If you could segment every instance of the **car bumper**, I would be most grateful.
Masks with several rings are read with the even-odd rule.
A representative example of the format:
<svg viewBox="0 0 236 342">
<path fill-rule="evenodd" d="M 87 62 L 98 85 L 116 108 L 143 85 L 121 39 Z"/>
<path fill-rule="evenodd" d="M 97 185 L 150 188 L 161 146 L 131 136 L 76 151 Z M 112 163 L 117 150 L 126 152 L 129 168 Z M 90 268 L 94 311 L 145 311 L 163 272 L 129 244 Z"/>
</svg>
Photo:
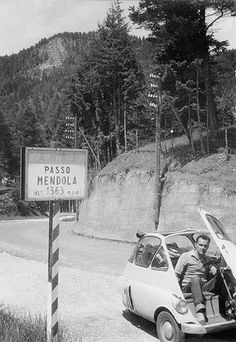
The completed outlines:
<svg viewBox="0 0 236 342">
<path fill-rule="evenodd" d="M 191 322 L 189 323 L 182 323 L 181 325 L 181 329 L 184 333 L 191 334 L 206 334 L 207 332 L 206 328 L 202 325 Z"/>
<path fill-rule="evenodd" d="M 182 323 L 181 325 L 181 329 L 184 333 L 191 334 L 205 334 L 214 332 L 218 332 L 231 329 L 235 329 L 236 328 L 236 324 L 235 320 L 231 320 L 229 321 L 225 321 L 225 322 L 202 325 L 197 323 L 189 322 L 191 323 Z"/>
</svg>

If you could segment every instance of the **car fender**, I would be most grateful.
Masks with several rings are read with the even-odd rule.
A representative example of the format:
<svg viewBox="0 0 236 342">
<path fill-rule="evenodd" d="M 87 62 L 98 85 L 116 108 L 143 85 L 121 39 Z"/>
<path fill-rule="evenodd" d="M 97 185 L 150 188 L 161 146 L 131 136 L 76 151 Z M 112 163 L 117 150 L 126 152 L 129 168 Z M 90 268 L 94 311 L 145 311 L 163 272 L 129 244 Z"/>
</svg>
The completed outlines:
<svg viewBox="0 0 236 342">
<path fill-rule="evenodd" d="M 135 312 L 132 300 L 131 293 L 131 283 L 132 281 L 123 276 L 120 276 L 118 280 L 117 291 L 121 296 L 123 305 L 128 309 L 134 312 Z"/>
<path fill-rule="evenodd" d="M 126 286 L 126 297 L 129 293 L 128 302 L 127 298 L 123 301 L 127 304 L 125 306 L 129 305 L 129 297 L 132 305 L 131 310 L 150 321 L 155 322 L 156 313 L 161 307 L 161 310 L 168 310 L 174 317 L 179 324 L 186 322 L 197 322 L 189 308 L 185 314 L 179 314 L 175 308 L 174 303 L 178 300 L 182 298 L 176 294 L 169 291 L 145 284 L 145 292 L 144 291 L 144 287 L 142 283 L 135 281 L 125 283 L 130 287 L 128 289 Z M 145 293 L 148 295 L 142 295 Z"/>
</svg>

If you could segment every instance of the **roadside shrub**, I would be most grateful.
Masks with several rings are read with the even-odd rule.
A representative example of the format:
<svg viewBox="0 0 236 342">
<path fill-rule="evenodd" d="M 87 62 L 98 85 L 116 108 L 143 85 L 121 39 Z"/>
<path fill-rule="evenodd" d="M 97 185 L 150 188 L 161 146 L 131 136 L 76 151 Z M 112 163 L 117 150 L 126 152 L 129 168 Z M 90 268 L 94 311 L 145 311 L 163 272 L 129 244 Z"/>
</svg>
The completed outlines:
<svg viewBox="0 0 236 342">
<path fill-rule="evenodd" d="M 4 216 L 17 215 L 18 213 L 17 205 L 14 201 L 11 195 L 11 193 L 6 193 L 0 196 L 0 215 Z"/>
<path fill-rule="evenodd" d="M 12 189 L 12 190 L 0 195 L 0 216 L 6 217 L 13 216 L 11 217 L 18 216 L 37 216 L 44 215 L 46 211 L 48 208 L 47 203 L 43 202 L 27 202 L 23 200 L 20 199 L 20 194 L 19 189 L 15 188 Z"/>
<path fill-rule="evenodd" d="M 47 342 L 47 331 L 46 333 L 47 326 L 46 317 L 44 318 L 40 315 L 33 317 L 29 315 L 20 317 L 11 312 L 7 310 L 0 309 L 0 341 L 3 342 Z M 69 332 L 61 322 L 59 325 L 59 331 L 58 338 L 57 342 L 82 342 L 82 338 L 79 337 L 75 334 Z"/>
</svg>

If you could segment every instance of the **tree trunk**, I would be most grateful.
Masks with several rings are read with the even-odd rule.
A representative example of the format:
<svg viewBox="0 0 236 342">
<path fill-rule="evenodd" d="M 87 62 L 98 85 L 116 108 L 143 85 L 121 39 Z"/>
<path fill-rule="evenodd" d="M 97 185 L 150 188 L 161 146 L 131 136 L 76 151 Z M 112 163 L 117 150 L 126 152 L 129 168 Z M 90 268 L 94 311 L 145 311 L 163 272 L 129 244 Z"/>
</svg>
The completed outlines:
<svg viewBox="0 0 236 342">
<path fill-rule="evenodd" d="M 217 136 L 217 128 L 216 111 L 216 107 L 215 105 L 213 91 L 212 86 L 210 80 L 211 79 L 210 74 L 210 67 L 208 57 L 206 61 L 204 61 L 204 63 L 203 70 L 205 87 L 206 91 L 207 101 L 207 107 L 209 124 L 209 128 L 212 136 L 215 137 Z"/>
<path fill-rule="evenodd" d="M 109 127 L 109 138 L 108 153 L 109 151 L 108 156 L 108 162 L 110 162 L 113 158 L 113 154 L 112 150 L 113 152 L 112 145 L 112 131 L 111 116 L 111 110 L 108 111 Z M 112 108 L 112 104 L 111 103 L 110 108 Z"/>
<path fill-rule="evenodd" d="M 193 141 L 191 135 L 187 129 L 185 127 L 182 122 L 177 110 L 176 109 L 172 102 L 170 98 L 167 94 L 165 90 L 164 95 L 165 93 L 165 97 L 172 110 L 173 114 L 174 114 L 181 126 L 189 141 L 191 146 L 192 151 L 195 152 L 195 147 L 194 149 Z"/>
<path fill-rule="evenodd" d="M 197 90 L 196 98 L 197 106 L 197 114 L 199 129 L 200 140 L 201 150 L 204 155 L 205 153 L 204 145 L 203 141 L 202 128 L 200 116 L 200 112 L 199 97 L 199 71 L 197 66 L 196 84 L 197 82 L 196 86 Z"/>
<path fill-rule="evenodd" d="M 209 45 L 206 40 L 205 44 L 202 48 L 202 54 L 203 66 L 202 68 L 205 87 L 207 100 L 206 101 L 207 106 L 208 120 L 210 132 L 210 135 L 215 139 L 217 135 L 217 128 L 216 109 L 211 81 L 211 75 L 209 59 Z M 207 36 L 206 14 L 206 6 L 204 2 L 203 1 L 200 10 L 200 19 L 202 23 L 202 25 L 203 35 Z"/>
<path fill-rule="evenodd" d="M 162 107 L 162 103 L 160 91 L 159 90 L 158 97 L 158 109 L 156 112 L 156 150 L 155 171 L 155 181 L 154 194 L 153 209 L 153 213 L 154 211 L 153 218 L 156 231 L 158 229 L 160 213 L 161 201 L 161 183 L 160 179 L 161 171 L 161 121 Z"/>
<path fill-rule="evenodd" d="M 124 140 L 125 148 L 125 152 L 127 152 L 127 102 L 125 97 L 124 104 Z"/>
<path fill-rule="evenodd" d="M 119 135 L 120 135 L 119 118 L 119 109 L 117 104 L 116 91 L 117 90 L 115 86 L 115 82 L 114 81 L 113 96 L 113 110 L 115 121 L 115 128 L 116 146 L 116 153 L 117 157 L 119 155 L 121 151 L 120 146 L 120 140 Z"/>
</svg>

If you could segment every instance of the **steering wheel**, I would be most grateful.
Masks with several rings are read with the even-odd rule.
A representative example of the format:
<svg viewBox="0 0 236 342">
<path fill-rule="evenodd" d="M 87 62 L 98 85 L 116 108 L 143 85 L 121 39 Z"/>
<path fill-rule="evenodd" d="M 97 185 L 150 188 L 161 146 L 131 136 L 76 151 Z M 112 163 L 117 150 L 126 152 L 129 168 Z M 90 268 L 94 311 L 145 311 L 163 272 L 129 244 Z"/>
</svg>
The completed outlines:
<svg viewBox="0 0 236 342">
<path fill-rule="evenodd" d="M 210 260 L 205 263 L 204 262 L 204 266 L 216 265 L 222 262 L 222 258 L 221 257 L 214 259 Z"/>
</svg>

